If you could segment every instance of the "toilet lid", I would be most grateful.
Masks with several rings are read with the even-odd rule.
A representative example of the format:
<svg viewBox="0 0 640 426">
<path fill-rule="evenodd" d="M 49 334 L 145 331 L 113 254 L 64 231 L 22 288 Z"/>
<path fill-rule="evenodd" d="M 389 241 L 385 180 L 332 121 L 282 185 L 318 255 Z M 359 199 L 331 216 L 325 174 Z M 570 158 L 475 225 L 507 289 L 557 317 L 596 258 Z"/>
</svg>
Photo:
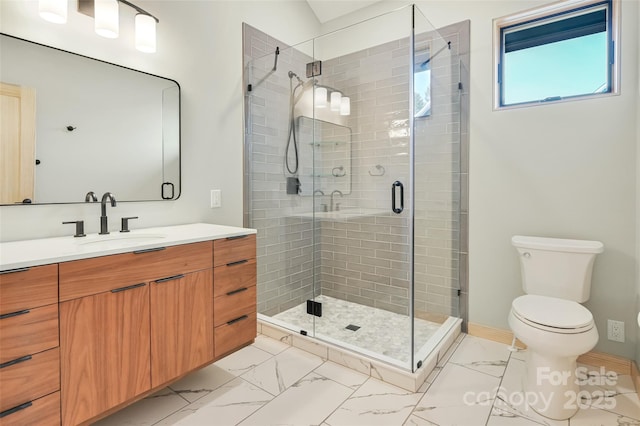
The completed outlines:
<svg viewBox="0 0 640 426">
<path fill-rule="evenodd" d="M 589 325 L 593 322 L 593 317 L 590 311 L 578 303 L 573 301 L 550 297 L 537 295 L 524 295 L 515 299 L 512 304 L 512 308 L 516 314 L 525 319 L 532 322 L 543 326 L 561 329 L 576 329 L 585 327 Z"/>
</svg>

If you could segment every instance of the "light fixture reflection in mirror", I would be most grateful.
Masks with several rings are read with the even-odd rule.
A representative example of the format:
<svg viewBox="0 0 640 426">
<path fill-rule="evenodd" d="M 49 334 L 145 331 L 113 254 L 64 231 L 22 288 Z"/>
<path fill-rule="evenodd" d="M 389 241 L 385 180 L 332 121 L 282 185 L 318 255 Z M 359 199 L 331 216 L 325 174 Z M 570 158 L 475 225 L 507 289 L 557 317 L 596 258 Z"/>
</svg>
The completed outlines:
<svg viewBox="0 0 640 426">
<path fill-rule="evenodd" d="M 337 91 L 335 91 L 331 93 L 330 98 L 331 102 L 330 103 L 331 107 L 330 107 L 332 111 L 340 111 L 342 94 Z"/>
<path fill-rule="evenodd" d="M 348 97 L 343 97 L 345 96 L 341 97 L 340 111 L 340 115 L 344 116 L 348 116 L 351 112 L 350 107 L 350 98 Z"/>
<path fill-rule="evenodd" d="M 39 5 L 39 13 L 41 17 L 45 20 L 49 22 L 60 24 L 66 23 L 67 19 L 67 11 L 68 7 L 67 0 L 40 0 Z"/>
<path fill-rule="evenodd" d="M 326 108 L 327 104 L 327 89 L 324 87 L 316 87 L 315 90 L 315 95 L 314 106 L 317 108 Z"/>
</svg>

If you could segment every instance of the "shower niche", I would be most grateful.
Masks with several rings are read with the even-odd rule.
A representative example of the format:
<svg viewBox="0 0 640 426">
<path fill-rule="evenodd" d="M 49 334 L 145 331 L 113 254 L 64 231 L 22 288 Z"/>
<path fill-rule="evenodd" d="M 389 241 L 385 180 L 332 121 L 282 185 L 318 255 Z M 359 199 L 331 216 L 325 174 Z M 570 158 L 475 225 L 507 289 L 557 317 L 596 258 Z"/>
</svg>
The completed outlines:
<svg viewBox="0 0 640 426">
<path fill-rule="evenodd" d="M 415 6 L 411 5 L 299 44 L 288 44 L 244 24 L 245 85 L 245 226 L 257 229 L 258 306 L 259 320 L 407 371 L 415 373 L 441 342 L 449 341 L 459 332 L 466 312 L 466 210 L 462 188 L 468 176 L 463 154 L 466 149 L 467 96 L 462 90 L 468 77 L 466 59 L 461 61 L 460 50 L 468 52 L 468 23 L 436 30 Z M 349 108 L 331 108 L 331 93 L 338 93 Z M 321 72 L 307 77 L 307 64 L 322 61 Z M 322 316 L 307 314 L 307 305 L 321 304 Z M 287 191 L 287 180 L 296 179 L 300 182 L 298 193 Z"/>
</svg>

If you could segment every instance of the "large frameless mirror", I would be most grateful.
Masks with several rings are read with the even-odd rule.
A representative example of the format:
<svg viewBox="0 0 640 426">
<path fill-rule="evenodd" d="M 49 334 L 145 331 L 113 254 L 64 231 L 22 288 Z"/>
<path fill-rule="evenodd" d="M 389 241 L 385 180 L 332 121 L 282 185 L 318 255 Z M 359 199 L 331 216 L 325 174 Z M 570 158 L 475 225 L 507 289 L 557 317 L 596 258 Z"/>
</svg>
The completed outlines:
<svg viewBox="0 0 640 426">
<path fill-rule="evenodd" d="M 71 203 L 85 202 L 86 193 L 101 194 L 108 191 L 114 193 L 119 201 L 148 201 L 177 199 L 180 194 L 180 87 L 175 81 L 2 34 L 0 38 L 0 64 L 2 116 L 0 205 Z"/>
</svg>

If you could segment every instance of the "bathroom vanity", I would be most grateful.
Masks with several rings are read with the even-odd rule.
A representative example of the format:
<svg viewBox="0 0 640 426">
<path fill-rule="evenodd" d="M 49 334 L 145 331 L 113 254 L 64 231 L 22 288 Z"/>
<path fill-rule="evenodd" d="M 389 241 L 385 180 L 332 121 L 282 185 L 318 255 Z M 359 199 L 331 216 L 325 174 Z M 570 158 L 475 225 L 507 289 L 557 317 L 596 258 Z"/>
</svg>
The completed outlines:
<svg viewBox="0 0 640 426">
<path fill-rule="evenodd" d="M 68 237 L 0 243 L 0 425 L 73 425 L 90 423 L 168 385 L 192 371 L 207 365 L 253 342 L 256 335 L 256 239 L 255 230 L 206 224 L 192 224 L 133 231 L 127 234 L 94 235 L 83 238 Z"/>
</svg>

